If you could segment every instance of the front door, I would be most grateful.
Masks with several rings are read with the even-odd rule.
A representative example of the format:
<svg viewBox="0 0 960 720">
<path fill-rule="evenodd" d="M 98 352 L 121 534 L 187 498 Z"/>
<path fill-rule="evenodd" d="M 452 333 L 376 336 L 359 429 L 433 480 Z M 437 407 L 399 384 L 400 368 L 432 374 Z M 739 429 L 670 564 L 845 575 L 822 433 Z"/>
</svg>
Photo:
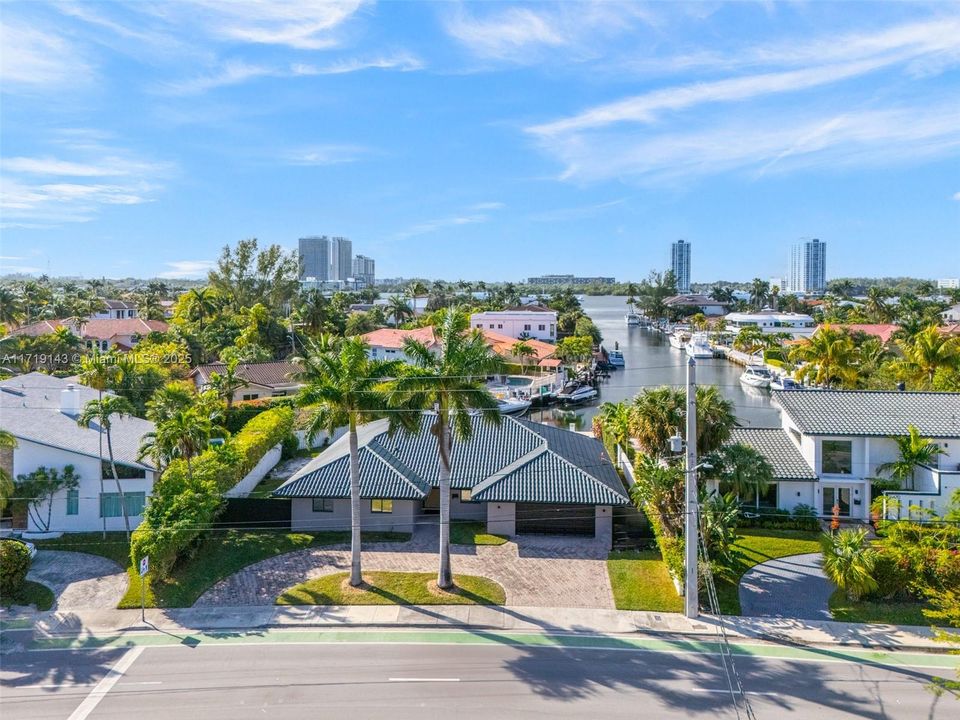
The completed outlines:
<svg viewBox="0 0 960 720">
<path fill-rule="evenodd" d="M 825 516 L 831 516 L 835 505 L 839 506 L 839 513 L 840 517 L 850 517 L 850 488 L 838 487 L 823 487 L 823 501 L 822 514 Z"/>
</svg>

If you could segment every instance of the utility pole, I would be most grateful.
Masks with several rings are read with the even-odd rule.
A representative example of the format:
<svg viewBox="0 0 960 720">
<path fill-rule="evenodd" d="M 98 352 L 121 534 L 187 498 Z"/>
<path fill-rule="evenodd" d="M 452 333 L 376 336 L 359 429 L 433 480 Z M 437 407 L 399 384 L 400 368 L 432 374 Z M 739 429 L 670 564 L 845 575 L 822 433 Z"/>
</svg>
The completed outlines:
<svg viewBox="0 0 960 720">
<path fill-rule="evenodd" d="M 687 364 L 686 393 L 686 457 L 684 477 L 685 483 L 685 616 L 692 619 L 698 618 L 699 613 L 698 588 L 698 538 L 699 532 L 698 513 L 697 464 L 696 365 L 695 359 L 690 357 Z"/>
</svg>

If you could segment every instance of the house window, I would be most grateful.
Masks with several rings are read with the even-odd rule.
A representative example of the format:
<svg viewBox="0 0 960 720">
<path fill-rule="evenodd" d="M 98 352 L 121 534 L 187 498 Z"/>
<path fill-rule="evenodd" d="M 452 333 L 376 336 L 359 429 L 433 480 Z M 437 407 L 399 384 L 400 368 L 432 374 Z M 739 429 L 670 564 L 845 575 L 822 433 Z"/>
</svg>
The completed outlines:
<svg viewBox="0 0 960 720">
<path fill-rule="evenodd" d="M 119 517 L 123 517 L 123 512 L 119 493 L 100 493 L 100 518 Z M 126 514 L 129 518 L 141 515 L 145 506 L 145 492 L 129 492 L 124 494 L 123 498 L 126 509 Z"/>
<path fill-rule="evenodd" d="M 393 507 L 393 499 L 371 499 L 371 513 L 392 513 Z"/>
<path fill-rule="evenodd" d="M 333 512 L 334 510 L 332 498 L 313 498 L 312 503 L 312 512 Z"/>
<path fill-rule="evenodd" d="M 127 312 L 127 316 L 128 318 L 132 318 L 134 315 L 134 311 L 132 310 L 128 310 Z"/>
<path fill-rule="evenodd" d="M 283 397 L 287 395 L 287 391 L 274 391 L 276 392 L 272 392 L 272 397 Z"/>
<path fill-rule="evenodd" d="M 852 474 L 852 442 L 840 440 L 823 440 L 821 447 L 822 456 L 821 461 L 821 472 L 824 474 Z"/>
<path fill-rule="evenodd" d="M 492 323 L 489 324 L 489 329 L 494 329 L 494 324 Z"/>
<path fill-rule="evenodd" d="M 744 508 L 753 509 L 774 508 L 778 507 L 778 483 L 769 483 L 765 489 L 758 494 L 755 489 L 751 489 L 746 492 L 739 495 L 738 498 Z M 718 488 L 719 495 L 725 495 L 733 490 L 732 486 L 728 483 L 719 483 Z"/>
<path fill-rule="evenodd" d="M 459 497 L 460 502 L 472 502 L 472 489 L 461 489 Z"/>
<path fill-rule="evenodd" d="M 66 515 L 78 515 L 79 509 L 79 491 L 76 487 L 72 489 L 68 489 L 66 499 Z"/>
<path fill-rule="evenodd" d="M 131 466 L 115 463 L 118 479 L 144 479 L 146 476 L 146 471 L 142 468 L 138 468 Z M 113 472 L 109 461 L 103 461 L 101 465 L 102 473 L 102 479 L 113 479 Z"/>
<path fill-rule="evenodd" d="M 524 331 L 530 331 L 531 329 L 531 325 L 529 324 L 525 324 L 524 327 Z"/>
<path fill-rule="evenodd" d="M 259 394 L 243 394 L 242 399 L 246 401 L 249 400 L 254 400 L 259 398 Z"/>
<path fill-rule="evenodd" d="M 541 324 L 537 326 L 539 331 L 544 331 L 546 330 L 546 326 L 544 324 Z"/>
<path fill-rule="evenodd" d="M 107 351 L 108 349 L 108 340 L 104 340 L 100 343 L 101 347 L 102 352 L 103 351 Z"/>
<path fill-rule="evenodd" d="M 503 325 L 499 323 L 497 325 L 497 329 L 502 329 L 503 327 Z"/>
</svg>

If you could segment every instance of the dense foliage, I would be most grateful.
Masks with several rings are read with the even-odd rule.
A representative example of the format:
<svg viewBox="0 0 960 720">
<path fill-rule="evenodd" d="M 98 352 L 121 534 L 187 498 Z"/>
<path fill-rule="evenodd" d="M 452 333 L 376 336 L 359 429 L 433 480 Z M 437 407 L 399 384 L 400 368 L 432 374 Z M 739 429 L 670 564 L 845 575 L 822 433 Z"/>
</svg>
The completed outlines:
<svg viewBox="0 0 960 720">
<path fill-rule="evenodd" d="M 31 564 L 31 559 L 29 550 L 25 544 L 17 541 L 0 541 L 0 599 L 5 600 L 18 594 L 23 586 Z"/>
</svg>

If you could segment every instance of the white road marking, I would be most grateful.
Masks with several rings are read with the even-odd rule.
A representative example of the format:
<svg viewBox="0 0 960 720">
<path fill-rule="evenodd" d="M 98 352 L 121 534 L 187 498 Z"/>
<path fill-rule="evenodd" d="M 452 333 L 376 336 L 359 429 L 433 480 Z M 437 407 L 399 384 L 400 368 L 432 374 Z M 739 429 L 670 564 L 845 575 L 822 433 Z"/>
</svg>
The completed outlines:
<svg viewBox="0 0 960 720">
<path fill-rule="evenodd" d="M 145 646 L 136 646 L 124 654 L 69 717 L 68 720 L 85 720 L 93 711 L 135 661 L 144 652 Z"/>
<path fill-rule="evenodd" d="M 388 682 L 414 682 L 412 683 L 421 682 L 460 682 L 460 678 L 388 678 Z"/>
<path fill-rule="evenodd" d="M 706 688 L 692 688 L 692 690 L 696 692 L 717 693 L 730 694 L 730 690 L 721 688 L 714 689 Z M 774 692 L 766 692 L 746 691 L 746 695 L 769 696 L 779 697 L 782 693 Z"/>
</svg>

